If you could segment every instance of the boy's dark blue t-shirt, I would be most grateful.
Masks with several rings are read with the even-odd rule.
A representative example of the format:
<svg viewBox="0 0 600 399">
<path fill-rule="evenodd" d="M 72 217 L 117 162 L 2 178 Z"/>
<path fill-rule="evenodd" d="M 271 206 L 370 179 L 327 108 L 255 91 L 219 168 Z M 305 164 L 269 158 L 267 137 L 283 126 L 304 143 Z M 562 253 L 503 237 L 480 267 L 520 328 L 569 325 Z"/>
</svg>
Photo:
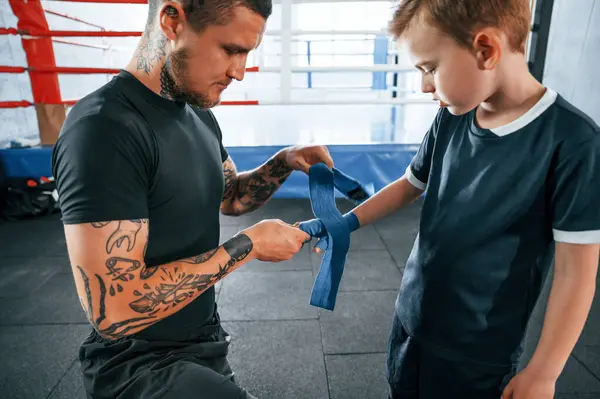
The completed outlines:
<svg viewBox="0 0 600 399">
<path fill-rule="evenodd" d="M 396 310 L 404 326 L 411 335 L 441 356 L 454 359 L 470 359 L 492 364 L 513 364 L 519 355 L 524 331 L 553 258 L 554 242 L 579 243 L 600 243 L 600 129 L 592 120 L 553 91 L 547 90 L 542 99 L 527 113 L 508 125 L 492 130 L 478 128 L 474 111 L 457 117 L 441 109 L 406 173 L 407 179 L 415 186 L 426 190 L 419 233 L 407 263 L 400 292 L 396 304 Z"/>
</svg>

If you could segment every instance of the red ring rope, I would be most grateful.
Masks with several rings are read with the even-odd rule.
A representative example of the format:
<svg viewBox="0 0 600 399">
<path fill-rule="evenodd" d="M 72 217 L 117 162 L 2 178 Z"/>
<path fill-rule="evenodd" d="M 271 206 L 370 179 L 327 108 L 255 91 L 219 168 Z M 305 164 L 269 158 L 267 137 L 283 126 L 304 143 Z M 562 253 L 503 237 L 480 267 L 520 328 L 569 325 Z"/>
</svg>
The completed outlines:
<svg viewBox="0 0 600 399">
<path fill-rule="evenodd" d="M 54 30 L 41 30 L 37 29 L 29 30 L 10 28 L 0 28 L 0 35 L 18 35 L 36 37 L 138 37 L 142 35 L 142 31 L 82 31 L 60 30 L 52 31 Z"/>
<path fill-rule="evenodd" d="M 259 105 L 259 101 L 257 100 L 239 100 L 235 101 L 222 101 L 221 100 L 220 105 L 234 106 L 241 105 Z"/>
<path fill-rule="evenodd" d="M 148 0 L 54 0 L 57 1 L 67 2 L 82 3 L 103 3 L 124 4 L 147 4 Z"/>
<path fill-rule="evenodd" d="M 110 46 L 100 45 L 89 44 L 70 41 L 58 39 L 52 39 L 52 42 L 76 46 L 91 48 L 105 50 L 110 50 Z"/>
<path fill-rule="evenodd" d="M 22 73 L 26 72 L 27 68 L 23 67 L 4 66 L 0 66 L 0 73 Z"/>
<path fill-rule="evenodd" d="M 26 68 L 22 67 L 0 66 L 0 73 L 23 73 L 27 71 L 29 72 L 46 73 L 77 74 L 115 74 L 119 73 L 120 69 L 110 68 L 97 68 L 75 67 L 34 67 Z"/>
<path fill-rule="evenodd" d="M 18 108 L 27 107 L 34 105 L 34 104 L 28 101 L 4 101 L 0 102 L 0 109 L 14 108 Z"/>
<path fill-rule="evenodd" d="M 0 65 L 0 73 L 23 73 L 27 71 L 35 73 L 49 73 L 72 74 L 118 74 L 121 70 L 118 68 L 102 68 L 80 67 L 29 67 L 29 68 L 14 66 L 4 66 Z M 250 67 L 246 68 L 246 72 L 259 72 L 259 67 Z"/>
<path fill-rule="evenodd" d="M 20 101 L 0 101 L 0 109 L 5 109 L 24 108 L 33 106 L 35 104 L 29 101 L 24 100 Z M 235 101 L 224 101 L 220 102 L 220 105 L 227 106 L 258 105 L 260 105 L 258 100 L 239 100 Z M 67 100 L 55 103 L 46 103 L 49 104 L 57 104 L 73 106 L 79 100 Z"/>
<path fill-rule="evenodd" d="M 19 33 L 17 29 L 13 28 L 0 28 L 0 35 L 18 35 Z"/>
<path fill-rule="evenodd" d="M 46 9 L 45 8 L 45 13 L 57 16 L 77 22 L 90 26 L 97 28 L 103 31 L 105 30 L 102 26 L 94 24 L 72 16 L 54 11 Z"/>
</svg>

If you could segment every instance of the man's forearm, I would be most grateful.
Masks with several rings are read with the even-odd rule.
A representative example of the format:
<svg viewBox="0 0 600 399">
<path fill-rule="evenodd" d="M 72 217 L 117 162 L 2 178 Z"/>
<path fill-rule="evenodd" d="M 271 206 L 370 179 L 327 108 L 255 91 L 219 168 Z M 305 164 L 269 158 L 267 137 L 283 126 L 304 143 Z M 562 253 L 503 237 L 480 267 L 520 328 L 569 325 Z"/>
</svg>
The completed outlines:
<svg viewBox="0 0 600 399">
<path fill-rule="evenodd" d="M 537 348 L 527 367 L 536 374 L 546 378 L 557 379 L 561 373 L 582 331 L 592 303 L 595 291 L 598 253 L 594 256 L 596 265 L 586 265 L 575 262 L 557 250 L 555 264 L 555 270 L 550 294 L 547 306 L 544 324 Z"/>
<path fill-rule="evenodd" d="M 236 215 L 241 215 L 257 209 L 269 201 L 275 193 L 291 174 L 293 169 L 287 166 L 285 159 L 285 153 L 282 150 L 272 157 L 264 164 L 258 168 L 253 170 L 236 174 L 234 176 L 226 187 L 224 200 L 229 203 L 228 209 L 221 209 L 225 214 Z"/>
<path fill-rule="evenodd" d="M 404 176 L 402 178 L 388 185 L 383 189 L 353 210 L 360 223 L 360 226 L 363 227 L 387 216 L 405 206 L 410 204 L 416 200 L 424 192 L 414 187 Z"/>
<path fill-rule="evenodd" d="M 107 229 L 107 234 L 114 230 L 107 242 L 117 244 L 105 246 L 104 255 L 96 254 L 87 258 L 80 258 L 74 270 L 76 281 L 80 288 L 80 301 L 89 321 L 102 337 L 109 339 L 118 339 L 138 331 L 171 315 L 187 305 L 213 285 L 240 266 L 252 259 L 253 242 L 246 234 L 238 234 L 219 247 L 199 255 L 156 266 L 144 265 L 141 247 L 147 242 L 141 238 L 147 228 L 147 221 L 122 221 L 92 225 L 96 229 Z M 121 245 L 128 242 L 129 246 Z"/>
</svg>

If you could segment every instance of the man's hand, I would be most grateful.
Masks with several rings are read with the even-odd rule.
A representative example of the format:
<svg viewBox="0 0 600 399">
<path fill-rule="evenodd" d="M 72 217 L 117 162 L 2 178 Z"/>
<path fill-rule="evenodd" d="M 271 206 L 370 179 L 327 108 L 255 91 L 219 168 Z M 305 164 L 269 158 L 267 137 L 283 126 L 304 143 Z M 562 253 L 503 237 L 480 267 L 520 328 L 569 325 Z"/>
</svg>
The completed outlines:
<svg viewBox="0 0 600 399">
<path fill-rule="evenodd" d="M 302 230 L 308 232 L 312 238 L 318 238 L 319 240 L 312 252 L 319 253 L 319 254 L 328 249 L 329 243 L 327 237 L 327 231 L 321 220 L 317 219 L 312 219 L 301 223 L 297 222 L 293 227 L 302 227 Z M 349 212 L 342 216 L 347 223 L 350 233 L 351 233 L 360 228 L 360 222 L 353 212 Z"/>
<path fill-rule="evenodd" d="M 301 171 L 308 174 L 310 166 L 320 163 L 325 163 L 330 169 L 334 167 L 334 163 L 326 146 L 296 146 L 284 149 L 286 165 L 291 169 Z"/>
<path fill-rule="evenodd" d="M 556 381 L 553 377 L 545 377 L 535 373 L 525 368 L 510 381 L 503 393 L 501 399 L 554 399 Z"/>
<path fill-rule="evenodd" d="M 247 229 L 244 233 L 250 238 L 253 243 L 253 251 L 254 255 L 258 260 L 270 262 L 277 262 L 291 259 L 301 249 L 305 242 L 309 240 L 310 236 L 299 229 L 280 220 L 264 220 Z"/>
<path fill-rule="evenodd" d="M 310 166 L 320 163 L 325 163 L 328 167 L 333 168 L 333 161 L 326 147 L 322 146 L 307 146 L 305 147 L 288 147 L 279 151 L 264 164 L 258 168 L 247 172 L 239 173 L 230 157 L 223 163 L 223 167 L 225 184 L 223 198 L 221 205 L 221 212 L 226 215 L 241 215 L 252 211 L 264 205 L 287 179 L 295 169 L 308 174 Z"/>
</svg>

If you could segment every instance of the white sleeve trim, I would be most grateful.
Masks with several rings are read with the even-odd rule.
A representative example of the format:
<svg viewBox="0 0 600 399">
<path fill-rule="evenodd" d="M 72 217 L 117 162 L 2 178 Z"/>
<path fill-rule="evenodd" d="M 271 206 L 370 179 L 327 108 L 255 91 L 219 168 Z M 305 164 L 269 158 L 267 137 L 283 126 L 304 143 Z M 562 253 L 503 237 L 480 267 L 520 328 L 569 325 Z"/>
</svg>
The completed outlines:
<svg viewBox="0 0 600 399">
<path fill-rule="evenodd" d="M 553 229 L 553 234 L 555 242 L 561 242 L 575 244 L 596 244 L 600 243 L 600 230 L 582 231 L 562 231 Z"/>
<path fill-rule="evenodd" d="M 421 190 L 425 191 L 427 186 L 427 184 L 421 181 L 415 177 L 411 170 L 410 165 L 409 165 L 406 170 L 405 172 L 405 176 L 410 183 L 415 187 Z"/>
</svg>

